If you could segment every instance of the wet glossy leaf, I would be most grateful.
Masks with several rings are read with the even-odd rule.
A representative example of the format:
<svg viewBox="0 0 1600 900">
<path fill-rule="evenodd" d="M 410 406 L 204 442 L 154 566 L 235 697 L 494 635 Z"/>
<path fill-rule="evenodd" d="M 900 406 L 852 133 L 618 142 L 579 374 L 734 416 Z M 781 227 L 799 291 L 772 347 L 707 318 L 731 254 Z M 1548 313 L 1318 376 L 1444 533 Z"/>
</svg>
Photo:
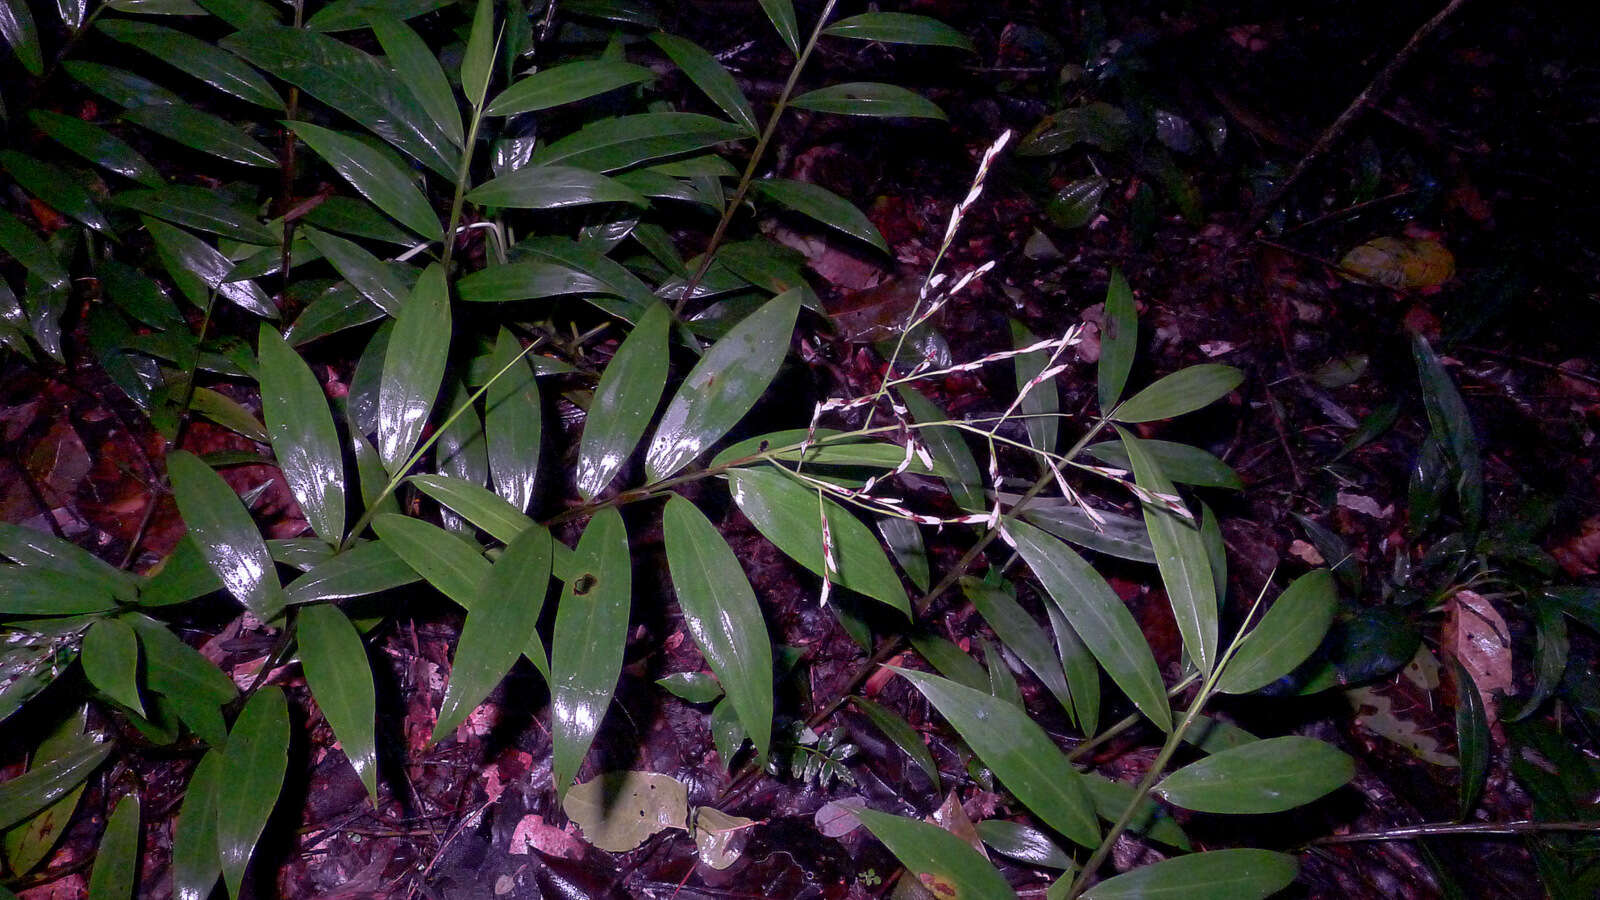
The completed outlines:
<svg viewBox="0 0 1600 900">
<path fill-rule="evenodd" d="M 915 650 L 940 674 L 947 678 L 973 690 L 985 693 L 990 691 L 991 683 L 989 675 L 985 667 L 956 644 L 946 638 L 924 632 L 910 634 L 909 641 Z"/>
<path fill-rule="evenodd" d="M 668 367 L 668 334 L 672 319 L 671 310 L 657 302 L 639 320 L 636 326 L 619 347 L 602 374 L 583 430 L 575 476 L 576 487 L 585 499 L 592 499 L 608 486 L 618 470 L 631 454 L 654 416 L 665 386 Z"/>
<path fill-rule="evenodd" d="M 81 784 L 49 806 L 4 833 L 4 851 L 9 870 L 18 875 L 29 873 L 51 855 L 70 824 L 78 808 L 85 786 Z M 42 743 L 34 758 L 33 765 L 39 765 L 55 755 L 46 756 L 46 747 Z M 71 736 L 77 737 L 76 730 Z"/>
<path fill-rule="evenodd" d="M 381 541 L 370 541 L 358 544 L 312 567 L 285 587 L 285 601 L 291 605 L 367 596 L 415 582 L 418 574 Z"/>
<path fill-rule="evenodd" d="M 738 559 L 711 522 L 690 501 L 675 493 L 667 502 L 663 515 L 664 543 L 674 590 L 684 617 L 685 625 L 727 694 L 747 735 L 753 742 L 762 763 L 769 753 L 773 700 L 771 643 L 754 593 L 742 571 Z"/>
<path fill-rule="evenodd" d="M 365 27 L 372 16 L 379 15 L 390 17 L 403 21 L 426 14 L 449 4 L 449 0 L 333 0 L 306 21 L 306 26 L 313 30 L 333 32 L 344 31 Z"/>
<path fill-rule="evenodd" d="M 703 704 L 715 702 L 725 696 L 722 686 L 713 674 L 700 672 L 679 672 L 656 679 L 656 684 L 675 696 L 694 704 Z"/>
<path fill-rule="evenodd" d="M 52 289 L 64 289 L 68 284 L 68 274 L 42 240 L 26 225 L 4 210 L 0 210 L 0 248 L 28 270 L 31 276 L 40 280 Z"/>
<path fill-rule="evenodd" d="M 0 557 L 8 558 L 20 564 L 58 572 L 80 580 L 100 585 L 124 600 L 132 600 L 137 582 L 134 577 L 112 566 L 93 554 L 69 542 L 29 527 L 0 522 Z"/>
<path fill-rule="evenodd" d="M 186 644 L 161 623 L 144 616 L 130 616 L 128 621 L 140 638 L 147 687 L 173 704 L 178 714 L 194 733 L 211 745 L 218 746 L 226 740 L 226 728 L 219 707 L 234 700 L 238 692 L 233 682 L 217 666 Z"/>
<path fill-rule="evenodd" d="M 238 896 L 245 872 L 267 821 L 278 799 L 287 767 L 288 748 L 291 738 L 287 701 L 281 689 L 274 686 L 266 686 L 254 694 L 244 707 L 230 732 L 219 778 L 227 793 L 227 802 L 218 801 L 216 841 L 223 875 L 232 896 Z"/>
<path fill-rule="evenodd" d="M 1050 358 L 1049 351 L 1037 351 L 1016 357 L 1014 365 L 1018 393 L 1026 391 L 1018 410 L 1027 417 L 1025 422 L 1030 446 L 1045 452 L 1054 452 L 1058 441 L 1059 421 L 1055 416 L 1059 411 L 1059 391 L 1053 379 L 1029 387 L 1029 383 L 1043 371 Z M 1012 320 L 1011 327 L 1013 346 L 1018 348 L 1031 345 L 1037 341 L 1037 337 L 1019 322 Z"/>
<path fill-rule="evenodd" d="M 1236 472 L 1228 465 L 1210 453 L 1189 445 L 1145 438 L 1141 442 L 1145 450 L 1169 479 L 1175 482 L 1206 487 L 1218 487 L 1242 491 L 1243 484 Z M 1120 443 L 1107 441 L 1087 447 L 1088 453 L 1106 464 L 1125 469 L 1130 467 L 1127 452 Z"/>
<path fill-rule="evenodd" d="M 217 839 L 218 817 L 217 809 L 222 797 L 224 756 L 221 750 L 212 749 L 203 756 L 191 775 L 178 816 L 172 841 L 172 865 L 173 895 L 176 900 L 206 900 L 211 894 L 221 870 Z"/>
<path fill-rule="evenodd" d="M 1196 525 L 1181 520 L 1171 511 L 1144 504 L 1143 511 L 1159 570 L 1186 650 L 1201 672 L 1208 675 L 1216 661 L 1218 649 L 1218 598 L 1206 548 Z M 1161 495 L 1176 496 L 1175 489 L 1138 439 L 1119 428 L 1118 432 L 1132 464 L 1136 484 L 1147 491 Z"/>
<path fill-rule="evenodd" d="M 862 823 L 915 875 L 922 885 L 936 892 L 935 896 L 967 900 L 1015 898 L 1016 894 L 993 866 L 968 843 L 938 826 L 865 808 L 853 811 Z"/>
<path fill-rule="evenodd" d="M 120 799 L 110 816 L 95 852 L 88 889 L 88 900 L 133 900 L 138 883 L 138 870 L 143 848 L 141 837 L 140 802 L 137 795 L 127 795 Z"/>
<path fill-rule="evenodd" d="M 1065 709 L 1073 710 L 1071 693 L 1061 664 L 1048 633 L 1006 590 L 986 584 L 974 578 L 963 578 L 962 590 L 998 637 L 1039 679 Z"/>
<path fill-rule="evenodd" d="M 1027 808 L 1052 827 L 1082 846 L 1095 847 L 1099 842 L 1099 830 L 1091 798 L 1080 776 L 1049 737 L 1020 707 L 931 674 L 896 668 L 896 672 L 911 682 L 950 723 L 984 763 Z"/>
<path fill-rule="evenodd" d="M 1244 377 L 1242 372 L 1230 366 L 1211 364 L 1202 364 L 1183 369 L 1166 376 L 1147 387 L 1114 409 L 1111 417 L 1117 421 L 1127 423 L 1140 423 L 1170 418 L 1200 409 L 1225 396 L 1241 384 Z"/>
<path fill-rule="evenodd" d="M 910 758 L 929 779 L 936 793 L 941 793 L 940 780 L 937 765 L 931 753 L 921 737 L 904 718 L 894 711 L 861 696 L 852 696 L 849 701 L 863 712 L 876 728 L 886 736 Z"/>
<path fill-rule="evenodd" d="M 26 191 L 56 210 L 103 234 L 110 234 L 111 226 L 83 184 L 84 179 L 71 174 L 56 166 L 10 150 L 0 150 L 0 164 L 11 178 Z"/>
<path fill-rule="evenodd" d="M 1102 198 L 1111 185 L 1110 179 L 1096 175 L 1074 180 L 1063 187 L 1050 198 L 1045 207 L 1046 216 L 1057 227 L 1069 230 L 1083 227 L 1094 221 L 1100 210 Z"/>
<path fill-rule="evenodd" d="M 646 839 L 668 828 L 688 830 L 688 803 L 686 786 L 669 775 L 634 771 L 606 772 L 589 781 L 574 786 L 567 792 L 562 804 L 563 811 L 582 829 L 583 836 L 598 849 L 614 853 L 628 852 L 640 846 Z"/>
<path fill-rule="evenodd" d="M 302 217 L 301 222 L 327 231 L 399 245 L 410 245 L 416 240 L 407 232 L 395 224 L 364 198 L 332 195 L 324 199 Z"/>
<path fill-rule="evenodd" d="M 647 478 L 652 482 L 671 477 L 729 431 L 767 390 L 787 354 L 802 295 L 796 289 L 777 296 L 744 319 L 711 347 L 692 369 L 663 414 L 646 455 Z"/>
<path fill-rule="evenodd" d="M 714 56 L 690 40 L 672 34 L 656 33 L 650 38 L 730 119 L 741 125 L 752 135 L 760 130 L 752 107 L 733 77 Z"/>
<path fill-rule="evenodd" d="M 103 743 L 85 743 L 73 750 L 0 784 L 0 829 L 9 828 L 57 801 L 83 782 L 109 756 L 111 745 Z"/>
<path fill-rule="evenodd" d="M 0 565 L 0 615 L 55 616 L 100 612 L 115 608 L 115 597 L 104 586 L 59 572 L 33 567 Z"/>
<path fill-rule="evenodd" d="M 445 178 L 453 178 L 459 150 L 435 121 L 423 112 L 419 101 L 384 62 L 331 37 L 302 29 L 275 26 L 250 29 L 223 39 L 222 46 L 268 72 L 304 90 L 312 96 L 349 117 Z"/>
<path fill-rule="evenodd" d="M 591 518 L 574 552 L 573 575 L 566 583 L 559 602 L 552 641 L 552 736 L 554 741 L 552 776 L 558 796 L 564 797 L 596 735 L 610 703 L 621 669 L 631 601 L 631 562 L 624 522 L 615 508 L 605 508 Z"/>
<path fill-rule="evenodd" d="M 457 285 L 460 299 L 470 302 L 497 302 L 530 299 L 540 299 L 575 294 L 611 293 L 611 287 L 594 276 L 562 264 L 543 262 L 519 262 L 489 267 L 462 278 Z"/>
<path fill-rule="evenodd" d="M 397 74 L 409 89 L 421 107 L 445 135 L 459 148 L 464 142 L 463 129 L 460 112 L 450 85 L 436 57 L 416 31 L 397 18 L 377 12 L 368 17 L 368 23 Z"/>
<path fill-rule="evenodd" d="M 16 2 L 8 1 L 0 4 L 0 36 L 11 48 L 26 70 L 34 76 L 41 76 L 45 70 L 37 26 L 26 1 Z"/>
<path fill-rule="evenodd" d="M 426 494 L 501 542 L 508 544 L 534 523 L 502 497 L 480 486 L 459 478 L 442 475 L 416 475 L 408 479 Z"/>
<path fill-rule="evenodd" d="M 1100 341 L 1101 351 L 1098 367 L 1098 398 L 1101 411 L 1105 414 L 1115 407 L 1123 392 L 1138 346 L 1138 325 L 1137 312 L 1131 290 L 1120 270 L 1113 270 L 1106 297 Z"/>
<path fill-rule="evenodd" d="M 141 49 L 155 58 L 172 64 L 219 90 L 251 103 L 274 110 L 284 110 L 283 101 L 262 76 L 235 56 L 219 49 L 212 42 L 193 37 L 183 32 L 150 23 L 123 19 L 99 21 L 98 28 L 114 39 Z"/>
<path fill-rule="evenodd" d="M 824 34 L 861 40 L 903 44 L 950 47 L 972 51 L 974 46 L 961 32 L 934 18 L 912 14 L 889 12 L 869 12 L 842 19 L 824 29 Z"/>
<path fill-rule="evenodd" d="M 732 816 L 707 806 L 696 808 L 693 819 L 693 834 L 697 849 L 697 856 L 702 863 L 714 870 L 726 870 L 738 861 L 747 842 L 748 830 L 759 823 L 746 817 Z"/>
<path fill-rule="evenodd" d="M 537 476 L 543 417 L 540 395 L 533 371 L 527 360 L 519 357 L 523 349 L 518 339 L 503 327 L 489 359 L 494 372 L 511 367 L 489 385 L 485 395 L 485 427 L 489 468 L 496 492 L 519 510 L 526 510 L 532 499 Z"/>
<path fill-rule="evenodd" d="M 439 591 L 469 611 L 481 596 L 480 590 L 491 569 L 491 564 L 465 541 L 431 524 L 404 515 L 385 514 L 374 517 L 373 526 L 383 543 Z"/>
<path fill-rule="evenodd" d="M 942 478 L 957 505 L 966 510 L 983 510 L 986 506 L 983 491 L 983 477 L 976 461 L 960 430 L 950 426 L 927 426 L 929 422 L 949 421 L 949 415 L 913 387 L 903 385 L 898 391 L 914 422 L 924 426 L 917 429 L 917 434 L 935 461 L 936 468 L 950 473 Z"/>
<path fill-rule="evenodd" d="M 602 94 L 629 85 L 652 80 L 656 77 L 650 69 L 621 61 L 601 60 L 582 60 L 549 67 L 516 81 L 495 97 L 485 110 L 485 115 L 506 116 L 557 107 Z"/>
<path fill-rule="evenodd" d="M 460 65 L 460 84 L 468 104 L 475 109 L 481 108 L 493 71 L 492 64 L 496 49 L 497 35 L 494 18 L 494 3 L 490 0 L 479 0 Z"/>
<path fill-rule="evenodd" d="M 1270 896 L 1289 885 L 1299 872 L 1295 858 L 1283 853 L 1248 848 L 1215 851 L 1170 858 L 1103 881 L 1082 894 L 1083 900 L 1145 900 L 1169 897 L 1187 900 L 1256 900 Z"/>
<path fill-rule="evenodd" d="M 360 635 L 343 613 L 331 603 L 302 607 L 296 620 L 296 635 L 299 645 L 299 655 L 308 687 L 347 757 L 374 803 L 378 802 L 375 732 L 376 706 L 373 676 Z"/>
<path fill-rule="evenodd" d="M 1046 117 L 1019 142 L 1017 153 L 1021 156 L 1041 156 L 1062 153 L 1081 143 L 1089 143 L 1111 152 L 1120 152 L 1131 136 L 1131 124 L 1128 116 L 1122 109 L 1103 102 L 1095 102 L 1066 109 Z"/>
<path fill-rule="evenodd" d="M 877 117 L 913 117 L 943 120 L 947 117 L 938 106 L 920 95 L 896 85 L 873 82 L 854 82 L 833 85 L 804 93 L 790 100 L 790 106 L 824 113 Z"/>
<path fill-rule="evenodd" d="M 1327 633 L 1338 605 L 1337 595 L 1332 576 L 1328 570 L 1318 569 L 1299 577 L 1284 591 L 1243 641 L 1218 680 L 1217 689 L 1225 693 L 1248 693 L 1269 685 L 1295 669 L 1315 651 Z"/>
<path fill-rule="evenodd" d="M 1085 644 L 1115 682 L 1147 717 L 1165 732 L 1171 730 L 1171 714 L 1160 674 L 1149 646 L 1131 613 L 1100 574 L 1064 543 L 1027 524 L 1013 521 L 1004 525 L 1005 533 Z"/>
<path fill-rule="evenodd" d="M 867 243 L 887 254 L 889 250 L 887 243 L 877 229 L 865 215 L 847 200 L 821 186 L 795 180 L 774 178 L 758 180 L 752 184 L 757 191 L 791 210 Z"/>
<path fill-rule="evenodd" d="M 1066 618 L 1060 607 L 1052 603 L 1045 606 L 1054 636 L 1056 648 L 1072 701 L 1071 713 L 1076 725 L 1086 737 L 1093 736 L 1097 730 L 1100 705 L 1100 669 L 1093 654 Z"/>
<path fill-rule="evenodd" d="M 1025 509 L 1023 516 L 1026 521 L 1070 543 L 1115 557 L 1153 564 L 1155 557 L 1145 524 L 1139 519 L 1097 509 L 1093 520 L 1078 504 L 1067 502 L 1034 501 Z M 1002 499 L 1017 495 L 1002 494 Z"/>
<path fill-rule="evenodd" d="M 116 205 L 135 210 L 172 223 L 209 232 L 241 242 L 271 246 L 281 241 L 281 235 L 275 235 L 246 211 L 235 207 L 213 190 L 183 185 L 165 185 L 151 190 L 131 190 L 118 193 L 114 198 Z"/>
<path fill-rule="evenodd" d="M 1293 735 L 1254 742 L 1209 756 L 1168 775 L 1153 791 L 1164 800 L 1182 808 L 1211 813 L 1256 814 L 1282 812 L 1311 802 L 1344 785 L 1355 774 L 1354 763 L 1349 756 L 1325 743 L 1311 738 Z"/>
<path fill-rule="evenodd" d="M 1071 856 L 1054 843 L 1046 833 L 1034 827 L 1001 819 L 992 819 L 976 823 L 976 831 L 985 844 L 1002 855 L 1036 866 L 1065 870 L 1072 870 L 1076 868 Z"/>
<path fill-rule="evenodd" d="M 139 646 L 137 636 L 128 624 L 118 619 L 109 618 L 96 621 L 85 634 L 80 660 L 83 669 L 91 684 L 120 704 L 144 716 L 145 710 L 139 695 Z"/>
<path fill-rule="evenodd" d="M 190 408 L 194 413 L 255 442 L 266 443 L 271 439 L 265 427 L 244 405 L 210 388 L 196 388 L 190 399 Z"/>
<path fill-rule="evenodd" d="M 1476 530 L 1482 517 L 1484 501 L 1481 452 L 1469 410 L 1446 369 L 1423 336 L 1414 334 L 1412 345 L 1432 435 L 1442 447 L 1454 471 L 1456 491 L 1469 530 Z"/>
<path fill-rule="evenodd" d="M 908 578 L 917 589 L 926 592 L 931 584 L 928 556 L 919 526 L 909 520 L 891 517 L 881 517 L 876 523 L 879 534 Z"/>
<path fill-rule="evenodd" d="M 1485 704 L 1474 680 L 1458 659 L 1452 657 L 1451 661 L 1456 691 L 1456 716 L 1457 738 L 1462 776 L 1458 817 L 1465 821 L 1477 806 L 1486 782 L 1489 763 L 1493 750 Z"/>
<path fill-rule="evenodd" d="M 406 170 L 402 169 L 384 152 L 345 134 L 295 120 L 291 125 L 298 136 L 359 192 L 379 208 L 424 238 L 435 239 L 442 233 L 437 216 Z"/>
<path fill-rule="evenodd" d="M 263 416 L 279 466 L 289 488 L 314 531 L 327 543 L 338 544 L 343 538 L 345 518 L 345 482 L 341 446 L 324 390 L 307 364 L 273 327 L 264 324 L 260 329 L 258 347 Z"/>
<path fill-rule="evenodd" d="M 279 314 L 269 297 L 252 281 L 228 281 L 234 264 L 213 247 L 188 232 L 152 218 L 143 217 L 142 221 L 155 242 L 158 254 L 174 283 L 185 296 L 198 307 L 204 308 L 212 292 L 254 314 L 275 321 Z"/>
<path fill-rule="evenodd" d="M 176 105 L 184 103 L 177 95 L 153 82 L 122 69 L 81 60 L 67 60 L 62 63 L 63 69 L 72 77 L 90 89 L 117 104 L 131 109 L 147 105 Z"/>
<path fill-rule="evenodd" d="M 777 471 L 764 467 L 732 470 L 729 474 L 731 494 L 742 512 L 768 540 L 801 565 L 835 583 L 885 603 L 909 616 L 911 610 L 903 587 L 872 532 L 852 514 L 831 500 L 820 500 L 816 491 Z M 827 515 L 837 570 L 829 572 L 824 563 L 822 515 Z"/>
<path fill-rule="evenodd" d="M 451 333 L 451 313 L 445 273 L 437 264 L 432 264 L 425 271 L 398 317 L 386 351 L 379 391 L 377 433 L 379 455 L 386 469 L 394 475 L 406 463 L 417 443 L 438 395 L 443 376 Z"/>
<path fill-rule="evenodd" d="M 310 243 L 360 294 L 391 316 L 398 315 L 410 290 L 398 276 L 390 264 L 382 261 L 354 242 L 310 227 L 302 227 L 299 231 Z M 300 330 L 298 320 L 295 329 Z"/>
<path fill-rule="evenodd" d="M 140 106 L 128 109 L 123 114 L 123 119 L 142 126 L 159 135 L 196 150 L 247 166 L 276 169 L 278 161 L 271 151 L 240 128 L 217 116 L 180 104 Z"/>
<path fill-rule="evenodd" d="M 177 504 L 192 537 L 210 566 L 231 594 L 264 621 L 273 619 L 281 607 L 281 591 L 277 574 L 257 527 L 238 497 L 222 478 L 201 460 L 186 451 L 173 451 L 167 455 L 167 464 Z"/>
<path fill-rule="evenodd" d="M 649 160 L 678 155 L 724 142 L 748 137 L 742 127 L 703 115 L 671 112 L 657 112 L 602 119 L 535 151 L 530 161 L 534 165 L 565 165 L 606 172 L 627 168 Z"/>
<path fill-rule="evenodd" d="M 431 740 L 435 742 L 451 734 L 484 699 L 537 637 L 535 631 L 551 576 L 552 538 L 543 527 L 529 527 L 511 541 L 493 566 L 482 588 L 482 598 L 466 618 L 455 654 L 446 691 Z"/>
<path fill-rule="evenodd" d="M 467 194 L 467 199 L 482 206 L 510 208 L 540 209 L 559 208 L 598 203 L 623 202 L 645 207 L 649 201 L 621 182 L 589 170 L 567 166 L 525 166 L 480 185 Z"/>
<path fill-rule="evenodd" d="M 798 54 L 800 50 L 800 38 L 795 10 L 790 0 L 759 0 L 762 8 L 783 41 L 793 53 Z"/>
</svg>

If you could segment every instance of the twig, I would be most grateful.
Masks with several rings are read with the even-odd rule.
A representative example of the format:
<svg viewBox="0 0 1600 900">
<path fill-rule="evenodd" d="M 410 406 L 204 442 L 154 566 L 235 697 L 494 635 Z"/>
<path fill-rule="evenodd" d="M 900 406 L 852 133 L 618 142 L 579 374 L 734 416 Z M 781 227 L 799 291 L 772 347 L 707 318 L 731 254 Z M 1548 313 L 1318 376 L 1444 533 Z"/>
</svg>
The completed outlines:
<svg viewBox="0 0 1600 900">
<path fill-rule="evenodd" d="M 1600 386 L 1600 378 L 1564 368 L 1562 366 L 1522 356 L 1480 347 L 1463 345 L 1460 349 L 1476 354 L 1545 370 L 1595 386 Z"/>
<path fill-rule="evenodd" d="M 1549 822 L 1525 820 L 1495 823 L 1426 823 L 1378 831 L 1325 836 L 1311 841 L 1310 845 L 1324 845 L 1367 842 L 1408 840 L 1432 836 L 1455 835 L 1513 835 L 1552 832 L 1600 832 L 1600 822 L 1566 821 Z"/>
</svg>

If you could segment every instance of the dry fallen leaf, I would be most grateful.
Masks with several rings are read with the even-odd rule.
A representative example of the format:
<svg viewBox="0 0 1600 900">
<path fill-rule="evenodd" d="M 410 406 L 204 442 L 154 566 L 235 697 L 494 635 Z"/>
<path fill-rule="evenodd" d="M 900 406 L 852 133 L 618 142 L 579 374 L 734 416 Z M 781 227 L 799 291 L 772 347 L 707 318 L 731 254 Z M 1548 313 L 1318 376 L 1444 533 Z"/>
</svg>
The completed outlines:
<svg viewBox="0 0 1600 900">
<path fill-rule="evenodd" d="M 1351 250 L 1339 263 L 1343 270 L 1362 279 L 1396 290 L 1434 287 L 1447 281 L 1455 274 L 1455 260 L 1450 251 L 1438 241 L 1422 238 L 1386 236 L 1374 239 Z"/>
<path fill-rule="evenodd" d="M 1498 694 L 1515 694 L 1510 636 L 1505 621 L 1486 598 L 1470 590 L 1462 590 L 1453 595 L 1445 606 L 1446 617 L 1441 640 L 1441 649 L 1458 660 L 1474 682 L 1484 702 L 1486 718 L 1492 727 L 1497 718 Z"/>
<path fill-rule="evenodd" d="M 686 788 L 683 783 L 667 775 L 635 771 L 607 772 L 589 781 L 574 786 L 567 794 L 562 805 L 564 811 L 581 829 L 585 838 L 597 848 L 611 852 L 626 852 L 639 846 L 652 835 L 668 828 L 687 830 L 688 805 Z"/>
</svg>

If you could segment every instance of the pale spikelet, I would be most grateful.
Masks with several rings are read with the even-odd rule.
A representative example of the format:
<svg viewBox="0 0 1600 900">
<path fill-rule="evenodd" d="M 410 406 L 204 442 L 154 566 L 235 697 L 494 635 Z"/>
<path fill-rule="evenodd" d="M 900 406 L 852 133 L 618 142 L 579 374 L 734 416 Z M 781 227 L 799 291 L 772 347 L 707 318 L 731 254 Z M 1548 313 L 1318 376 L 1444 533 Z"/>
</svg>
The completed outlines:
<svg viewBox="0 0 1600 900">
<path fill-rule="evenodd" d="M 821 491 L 818 491 L 818 506 L 821 529 L 823 559 L 825 571 L 820 598 L 820 604 L 825 606 L 829 598 L 833 579 L 839 572 L 836 560 L 830 524 L 827 516 L 825 501 Z"/>
</svg>

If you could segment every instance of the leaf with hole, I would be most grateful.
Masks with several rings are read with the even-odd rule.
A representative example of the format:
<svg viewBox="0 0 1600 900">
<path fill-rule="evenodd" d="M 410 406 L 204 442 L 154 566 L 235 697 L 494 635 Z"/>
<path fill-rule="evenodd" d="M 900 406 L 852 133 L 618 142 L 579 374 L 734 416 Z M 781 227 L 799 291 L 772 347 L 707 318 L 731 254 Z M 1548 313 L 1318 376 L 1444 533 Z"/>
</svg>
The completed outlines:
<svg viewBox="0 0 1600 900">
<path fill-rule="evenodd" d="M 598 849 L 614 853 L 623 853 L 635 849 L 651 836 L 670 828 L 688 830 L 688 810 L 687 788 L 682 782 L 668 775 L 635 771 L 617 771 L 604 773 L 589 781 L 573 786 L 562 801 L 562 810 L 581 829 L 584 837 Z"/>
</svg>

